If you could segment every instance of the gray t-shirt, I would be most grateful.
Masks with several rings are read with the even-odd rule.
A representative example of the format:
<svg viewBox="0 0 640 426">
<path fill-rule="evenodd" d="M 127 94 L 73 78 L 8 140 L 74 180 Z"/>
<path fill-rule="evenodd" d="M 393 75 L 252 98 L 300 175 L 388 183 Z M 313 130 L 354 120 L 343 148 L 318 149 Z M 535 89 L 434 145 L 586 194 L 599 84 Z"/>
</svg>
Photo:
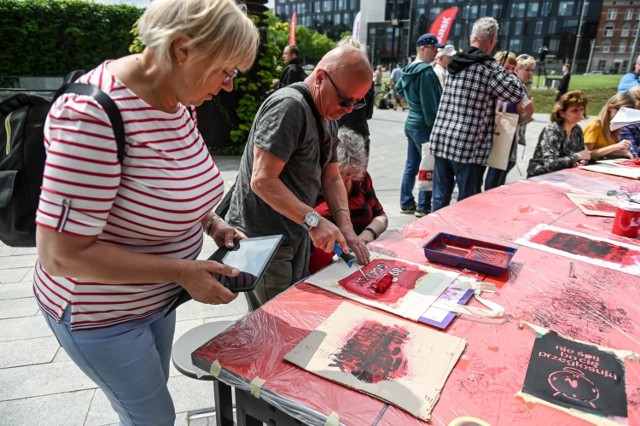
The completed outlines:
<svg viewBox="0 0 640 426">
<path fill-rule="evenodd" d="M 231 198 L 229 210 L 225 218 L 227 222 L 241 230 L 250 237 L 278 234 L 284 234 L 283 244 L 289 244 L 302 238 L 308 231 L 299 223 L 295 223 L 274 210 L 252 191 L 250 186 L 253 163 L 254 146 L 264 149 L 275 155 L 285 163 L 280 178 L 286 187 L 301 201 L 312 209 L 321 191 L 321 181 L 322 169 L 330 162 L 337 162 L 333 140 L 325 125 L 324 140 L 320 141 L 313 113 L 300 92 L 290 86 L 278 90 L 262 104 L 255 118 L 241 162 L 234 192 Z M 294 84 L 309 91 L 303 82 Z"/>
</svg>

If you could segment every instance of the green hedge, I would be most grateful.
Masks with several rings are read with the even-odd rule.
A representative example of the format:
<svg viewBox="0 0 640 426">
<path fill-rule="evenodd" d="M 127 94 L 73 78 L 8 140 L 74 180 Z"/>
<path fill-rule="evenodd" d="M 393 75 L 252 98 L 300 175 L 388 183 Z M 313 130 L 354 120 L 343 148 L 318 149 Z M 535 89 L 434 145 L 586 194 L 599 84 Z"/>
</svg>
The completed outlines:
<svg viewBox="0 0 640 426">
<path fill-rule="evenodd" d="M 0 0 L 0 75 L 47 76 L 63 76 L 73 69 L 91 69 L 107 58 L 116 58 L 126 55 L 133 38 L 130 32 L 133 25 L 142 14 L 143 9 L 127 5 L 106 5 L 77 0 Z"/>
</svg>

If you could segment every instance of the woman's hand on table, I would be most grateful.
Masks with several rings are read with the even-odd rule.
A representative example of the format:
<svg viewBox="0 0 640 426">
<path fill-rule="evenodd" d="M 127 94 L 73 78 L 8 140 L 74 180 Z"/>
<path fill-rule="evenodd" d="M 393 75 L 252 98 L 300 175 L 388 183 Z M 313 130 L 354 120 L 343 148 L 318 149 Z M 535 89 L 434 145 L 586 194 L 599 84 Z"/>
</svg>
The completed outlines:
<svg viewBox="0 0 640 426">
<path fill-rule="evenodd" d="M 348 246 L 357 258 L 360 264 L 365 265 L 370 263 L 370 254 L 365 241 L 361 237 L 357 236 L 353 230 L 344 232 L 344 236 Z"/>
<path fill-rule="evenodd" d="M 234 300 L 238 295 L 226 288 L 215 278 L 214 274 L 219 274 L 232 277 L 239 275 L 239 271 L 233 267 L 209 260 L 183 260 L 182 269 L 177 283 L 183 287 L 190 294 L 193 299 L 202 303 L 211 304 L 226 304 Z"/>
</svg>

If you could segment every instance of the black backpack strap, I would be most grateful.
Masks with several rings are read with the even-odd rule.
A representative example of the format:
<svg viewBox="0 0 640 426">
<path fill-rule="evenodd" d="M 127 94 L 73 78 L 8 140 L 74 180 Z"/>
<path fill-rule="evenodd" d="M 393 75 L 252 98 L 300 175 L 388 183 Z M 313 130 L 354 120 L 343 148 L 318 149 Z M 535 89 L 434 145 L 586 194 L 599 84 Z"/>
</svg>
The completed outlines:
<svg viewBox="0 0 640 426">
<path fill-rule="evenodd" d="M 286 87 L 294 89 L 301 93 L 312 112 L 316 121 L 317 130 L 321 141 L 324 141 L 325 137 L 325 133 L 324 120 L 318 111 L 311 95 L 308 91 L 306 87 L 299 84 L 294 84 Z"/>
<path fill-rule="evenodd" d="M 125 154 L 125 136 L 123 120 L 119 110 L 117 106 L 110 96 L 98 88 L 90 84 L 78 83 L 69 83 L 61 87 L 55 94 L 52 100 L 52 104 L 58 97 L 64 93 L 72 93 L 89 96 L 93 97 L 105 110 L 110 120 L 114 133 L 117 145 L 117 156 L 120 163 L 123 162 Z"/>
</svg>

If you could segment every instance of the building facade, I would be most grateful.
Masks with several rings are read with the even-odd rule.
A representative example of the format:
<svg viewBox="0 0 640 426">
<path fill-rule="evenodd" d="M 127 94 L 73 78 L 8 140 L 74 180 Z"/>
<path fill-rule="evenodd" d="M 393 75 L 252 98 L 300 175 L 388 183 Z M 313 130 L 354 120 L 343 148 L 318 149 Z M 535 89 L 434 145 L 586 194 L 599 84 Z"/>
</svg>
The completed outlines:
<svg viewBox="0 0 640 426">
<path fill-rule="evenodd" d="M 587 70 L 588 72 L 621 73 L 632 71 L 635 60 L 640 53 L 639 39 L 640 27 L 640 1 L 604 1 L 600 16 L 597 33 L 591 35 L 589 42 L 591 47 Z"/>
<path fill-rule="evenodd" d="M 540 71 L 544 73 L 559 72 L 563 63 L 572 63 L 572 73 L 596 70 L 607 72 L 625 72 L 632 63 L 631 56 L 640 54 L 638 46 L 638 26 L 640 22 L 640 1 L 563 0 L 469 0 L 463 1 L 429 0 L 275 0 L 275 15 L 288 22 L 293 11 L 297 12 L 297 23 L 325 33 L 336 40 L 342 32 L 351 30 L 356 13 L 362 9 L 361 40 L 366 44 L 373 63 L 390 64 L 396 62 L 406 63 L 415 53 L 415 41 L 419 35 L 428 31 L 431 24 L 443 10 L 454 6 L 459 9 L 446 42 L 458 48 L 468 46 L 472 22 L 483 16 L 493 16 L 501 23 L 497 49 L 530 54 L 539 59 L 542 51 L 546 48 L 546 56 Z"/>
</svg>

